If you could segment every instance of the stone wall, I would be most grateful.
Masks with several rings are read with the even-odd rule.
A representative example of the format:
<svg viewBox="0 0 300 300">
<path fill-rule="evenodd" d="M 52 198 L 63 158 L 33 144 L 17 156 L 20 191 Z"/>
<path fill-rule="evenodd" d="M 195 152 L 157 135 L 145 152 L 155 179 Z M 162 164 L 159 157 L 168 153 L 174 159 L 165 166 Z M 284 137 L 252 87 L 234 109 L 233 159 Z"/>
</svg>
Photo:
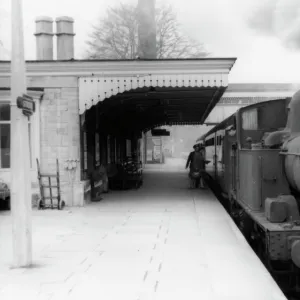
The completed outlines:
<svg viewBox="0 0 300 300">
<path fill-rule="evenodd" d="M 41 171 L 45 173 L 56 173 L 56 159 L 58 159 L 59 163 L 62 199 L 66 202 L 67 205 L 74 205 L 74 196 L 72 193 L 70 180 L 68 172 L 65 168 L 66 159 L 80 159 L 80 142 L 78 98 L 78 88 L 73 87 L 69 88 L 45 88 L 44 95 L 41 105 Z M 78 164 L 75 176 L 75 184 L 80 181 L 80 165 Z"/>
</svg>

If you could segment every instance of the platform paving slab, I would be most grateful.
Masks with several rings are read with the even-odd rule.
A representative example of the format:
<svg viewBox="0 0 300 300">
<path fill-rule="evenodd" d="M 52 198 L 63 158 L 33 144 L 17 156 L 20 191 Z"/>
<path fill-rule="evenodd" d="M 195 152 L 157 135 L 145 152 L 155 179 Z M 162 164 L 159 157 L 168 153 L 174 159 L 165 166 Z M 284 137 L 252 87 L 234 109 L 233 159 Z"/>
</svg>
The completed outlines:
<svg viewBox="0 0 300 300">
<path fill-rule="evenodd" d="M 278 296 L 278 290 L 272 291 L 265 287 L 270 285 L 270 278 L 263 273 L 253 274 L 249 269 L 249 264 L 261 269 L 260 262 L 250 253 L 247 244 L 226 216 L 224 210 L 209 191 L 189 190 L 186 173 L 177 171 L 172 173 L 170 168 L 165 172 L 154 167 L 146 173 L 142 189 L 130 191 L 115 191 L 105 195 L 102 201 L 80 208 L 67 208 L 63 211 L 51 210 L 33 211 L 33 249 L 34 267 L 27 269 L 9 269 L 12 258 L 11 219 L 9 213 L 0 211 L 0 300 L 18 299 L 43 300 L 85 299 L 126 300 L 207 299 L 211 300 L 250 299 L 246 291 L 250 289 L 256 300 L 282 300 L 286 298 Z M 245 280 L 237 286 L 234 282 L 239 274 L 243 274 Z"/>
</svg>

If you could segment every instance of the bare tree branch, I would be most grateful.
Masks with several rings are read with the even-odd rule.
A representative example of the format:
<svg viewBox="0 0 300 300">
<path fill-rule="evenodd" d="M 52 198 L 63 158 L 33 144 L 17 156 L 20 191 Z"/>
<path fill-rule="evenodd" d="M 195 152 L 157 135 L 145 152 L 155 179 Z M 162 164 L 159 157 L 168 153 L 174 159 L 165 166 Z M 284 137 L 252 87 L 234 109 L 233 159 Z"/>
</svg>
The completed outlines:
<svg viewBox="0 0 300 300">
<path fill-rule="evenodd" d="M 137 9 L 134 5 L 126 4 L 120 4 L 119 6 L 107 9 L 107 16 L 100 20 L 98 25 L 92 27 L 92 31 L 87 42 L 89 49 L 87 52 L 87 58 L 100 59 L 132 59 L 136 57 L 138 53 L 138 20 Z M 177 20 L 176 16 L 171 6 L 161 6 L 156 9 L 156 25 L 157 35 L 156 40 L 157 54 L 157 58 L 190 58 L 205 57 L 210 54 L 205 50 L 203 45 L 185 35 L 181 30 L 180 25 Z"/>
</svg>

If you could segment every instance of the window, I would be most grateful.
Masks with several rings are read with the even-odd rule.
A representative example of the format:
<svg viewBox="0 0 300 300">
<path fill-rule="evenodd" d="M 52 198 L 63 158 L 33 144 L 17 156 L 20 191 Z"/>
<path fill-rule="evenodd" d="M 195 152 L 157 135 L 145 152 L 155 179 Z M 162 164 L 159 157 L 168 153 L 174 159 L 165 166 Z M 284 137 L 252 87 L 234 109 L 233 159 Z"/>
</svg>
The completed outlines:
<svg viewBox="0 0 300 300">
<path fill-rule="evenodd" d="M 215 138 L 213 137 L 205 141 L 205 145 L 208 146 L 214 146 L 215 144 Z"/>
<path fill-rule="evenodd" d="M 242 126 L 244 130 L 257 130 L 258 128 L 258 114 L 257 109 L 250 109 L 252 110 L 247 110 L 242 113 Z"/>
<path fill-rule="evenodd" d="M 87 170 L 87 158 L 88 154 L 87 149 L 87 133 L 85 132 L 83 132 L 83 151 L 84 155 L 83 162 L 83 169 L 86 170 Z"/>
<path fill-rule="evenodd" d="M 0 167 L 3 168 L 10 168 L 10 124 L 6 124 L 2 123 L 0 125 L 0 144 L 1 150 L 0 148 L 1 154 L 1 162 Z"/>
<path fill-rule="evenodd" d="M 8 102 L 3 102 L 1 103 L 0 104 L 0 168 L 5 169 L 11 168 L 10 167 L 10 157 L 11 135 L 11 116 L 10 103 Z M 32 150 L 32 132 L 31 117 L 28 123 L 29 139 L 30 168 L 31 167 L 32 167 L 33 160 L 32 159 L 33 155 Z"/>
<path fill-rule="evenodd" d="M 0 168 L 10 168 L 10 104 L 8 103 L 1 103 L 0 106 Z"/>
<path fill-rule="evenodd" d="M 95 159 L 96 163 L 100 163 L 100 144 L 99 133 L 96 132 L 95 135 Z"/>
</svg>

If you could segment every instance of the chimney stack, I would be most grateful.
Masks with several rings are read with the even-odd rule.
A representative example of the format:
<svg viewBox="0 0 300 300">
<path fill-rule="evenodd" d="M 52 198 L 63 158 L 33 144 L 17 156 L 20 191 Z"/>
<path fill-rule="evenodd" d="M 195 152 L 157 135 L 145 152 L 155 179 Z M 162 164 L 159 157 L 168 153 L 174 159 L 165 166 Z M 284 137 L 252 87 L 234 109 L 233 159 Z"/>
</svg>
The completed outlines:
<svg viewBox="0 0 300 300">
<path fill-rule="evenodd" d="M 36 33 L 34 34 L 36 37 L 36 54 L 37 60 L 53 60 L 53 19 L 49 17 L 46 17 L 42 16 L 44 17 L 39 17 L 35 19 L 36 25 Z"/>
<path fill-rule="evenodd" d="M 60 17 L 56 18 L 56 25 L 57 47 L 57 60 L 66 60 L 73 59 L 74 57 L 74 37 L 75 35 L 73 31 L 73 25 L 74 21 L 73 18 L 67 17 L 63 16 L 65 17 Z"/>
<path fill-rule="evenodd" d="M 153 59 L 157 58 L 156 47 L 156 31 L 155 8 L 155 0 L 138 0 L 138 24 L 139 56 L 140 58 Z"/>
</svg>

